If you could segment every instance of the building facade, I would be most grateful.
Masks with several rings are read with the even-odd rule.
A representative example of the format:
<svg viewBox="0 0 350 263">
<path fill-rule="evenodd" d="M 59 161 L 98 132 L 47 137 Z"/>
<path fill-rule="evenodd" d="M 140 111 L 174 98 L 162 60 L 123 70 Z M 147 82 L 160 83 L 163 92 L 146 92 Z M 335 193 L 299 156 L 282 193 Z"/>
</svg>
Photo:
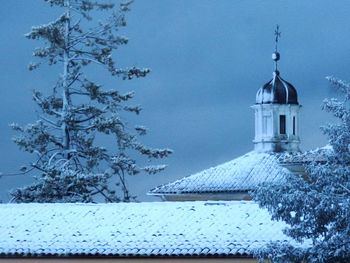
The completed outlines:
<svg viewBox="0 0 350 263">
<path fill-rule="evenodd" d="M 159 197 L 165 201 L 208 200 L 252 200 L 249 192 L 255 189 L 262 183 L 273 183 L 284 180 L 289 174 L 298 173 L 304 173 L 302 162 L 297 158 L 301 153 L 299 146 L 300 145 L 299 128 L 299 114 L 301 106 L 298 100 L 297 91 L 293 85 L 282 78 L 277 66 L 280 56 L 276 49 L 272 56 L 275 64 L 275 68 L 272 79 L 265 84 L 257 91 L 255 104 L 252 107 L 254 111 L 255 121 L 255 125 L 254 150 L 244 155 L 222 164 L 202 171 L 167 184 L 161 185 L 149 191 L 148 195 Z"/>
</svg>

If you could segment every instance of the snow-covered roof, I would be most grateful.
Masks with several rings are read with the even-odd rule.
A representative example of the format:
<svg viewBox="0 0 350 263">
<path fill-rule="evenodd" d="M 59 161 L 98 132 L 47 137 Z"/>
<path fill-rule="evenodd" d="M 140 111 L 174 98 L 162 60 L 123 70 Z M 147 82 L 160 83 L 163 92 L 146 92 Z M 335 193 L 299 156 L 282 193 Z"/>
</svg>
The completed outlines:
<svg viewBox="0 0 350 263">
<path fill-rule="evenodd" d="M 326 146 L 319 148 L 318 148 L 311 150 L 306 151 L 302 153 L 290 155 L 285 155 L 283 159 L 279 159 L 281 163 L 292 163 L 297 164 L 295 163 L 303 164 L 307 164 L 313 162 L 323 163 L 328 161 L 327 160 L 332 156 L 334 156 L 334 151 L 332 146 L 328 144 Z"/>
<path fill-rule="evenodd" d="M 290 154 L 286 153 L 260 153 L 253 151 L 240 157 L 220 165 L 202 171 L 187 177 L 185 177 L 174 182 L 159 186 L 151 190 L 148 194 L 152 195 L 173 194 L 201 193 L 206 192 L 236 192 L 252 190 L 256 188 L 258 184 L 265 182 L 274 182 L 282 180 L 286 175 L 291 173 L 289 170 L 281 165 L 279 160 Z"/>
<path fill-rule="evenodd" d="M 271 241 L 290 242 L 289 238 L 282 233 L 282 229 L 286 226 L 283 222 L 271 221 L 270 216 L 266 210 L 261 209 L 254 202 L 229 201 L 211 202 L 198 201 L 194 202 L 167 202 L 99 204 L 0 204 L 0 256 L 75 256 L 79 255 L 112 256 L 225 256 L 251 255 L 255 248 L 261 247 Z"/>
</svg>

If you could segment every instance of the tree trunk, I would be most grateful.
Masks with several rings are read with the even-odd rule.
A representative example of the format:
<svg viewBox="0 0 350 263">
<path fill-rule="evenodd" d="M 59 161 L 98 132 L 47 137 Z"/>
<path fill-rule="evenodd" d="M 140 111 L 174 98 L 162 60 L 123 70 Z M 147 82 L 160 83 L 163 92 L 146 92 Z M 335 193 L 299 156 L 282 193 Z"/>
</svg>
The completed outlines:
<svg viewBox="0 0 350 263">
<path fill-rule="evenodd" d="M 70 116 L 69 115 L 70 108 L 71 104 L 71 100 L 69 92 L 68 82 L 69 74 L 69 42 L 70 34 L 69 36 L 70 24 L 70 0 L 65 1 L 66 10 L 65 33 L 64 38 L 63 71 L 62 79 L 63 91 L 62 97 L 63 101 L 62 110 L 62 123 L 61 130 L 62 128 L 63 145 L 65 152 L 65 158 L 69 159 L 69 155 L 68 152 L 70 148 L 70 144 L 69 121 Z"/>
</svg>

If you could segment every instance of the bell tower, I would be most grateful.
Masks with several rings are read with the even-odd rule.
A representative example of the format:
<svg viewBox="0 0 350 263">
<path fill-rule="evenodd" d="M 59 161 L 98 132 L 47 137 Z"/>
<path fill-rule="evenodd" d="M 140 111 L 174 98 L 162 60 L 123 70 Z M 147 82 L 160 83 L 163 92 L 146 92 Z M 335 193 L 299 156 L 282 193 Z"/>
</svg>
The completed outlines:
<svg viewBox="0 0 350 263">
<path fill-rule="evenodd" d="M 278 63 L 280 56 L 277 47 L 280 36 L 281 36 L 278 24 L 275 31 L 275 52 L 271 55 L 275 63 L 275 69 L 271 80 L 260 88 L 256 95 L 256 103 L 252 107 L 255 112 L 255 127 L 254 150 L 260 152 L 281 152 L 285 151 L 290 152 L 298 152 L 300 143 L 299 132 L 299 113 L 301 106 L 298 102 L 297 92 L 293 85 L 281 78 L 278 68 Z"/>
</svg>

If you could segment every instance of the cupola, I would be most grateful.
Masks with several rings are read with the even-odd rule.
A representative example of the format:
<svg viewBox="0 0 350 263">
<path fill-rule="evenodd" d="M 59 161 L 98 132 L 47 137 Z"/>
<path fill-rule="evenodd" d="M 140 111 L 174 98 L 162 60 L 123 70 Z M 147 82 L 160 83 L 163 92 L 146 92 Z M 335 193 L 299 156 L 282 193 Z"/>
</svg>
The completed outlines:
<svg viewBox="0 0 350 263">
<path fill-rule="evenodd" d="M 273 78 L 259 89 L 256 95 L 256 104 L 267 104 L 271 103 L 276 104 L 294 104 L 298 105 L 298 99 L 297 92 L 293 85 L 281 78 L 279 71 L 273 71 Z"/>
<path fill-rule="evenodd" d="M 280 34 L 278 25 L 275 32 L 275 52 L 271 55 L 275 63 L 275 68 L 272 79 L 260 88 L 256 95 L 256 103 L 252 107 L 255 111 L 255 128 L 254 149 L 259 152 L 281 152 L 285 151 L 290 152 L 298 152 L 300 143 L 299 134 L 299 113 L 301 106 L 298 102 L 297 92 L 294 86 L 282 78 L 278 69 L 278 62 L 280 58 L 280 55 L 277 50 L 277 46 Z"/>
</svg>

